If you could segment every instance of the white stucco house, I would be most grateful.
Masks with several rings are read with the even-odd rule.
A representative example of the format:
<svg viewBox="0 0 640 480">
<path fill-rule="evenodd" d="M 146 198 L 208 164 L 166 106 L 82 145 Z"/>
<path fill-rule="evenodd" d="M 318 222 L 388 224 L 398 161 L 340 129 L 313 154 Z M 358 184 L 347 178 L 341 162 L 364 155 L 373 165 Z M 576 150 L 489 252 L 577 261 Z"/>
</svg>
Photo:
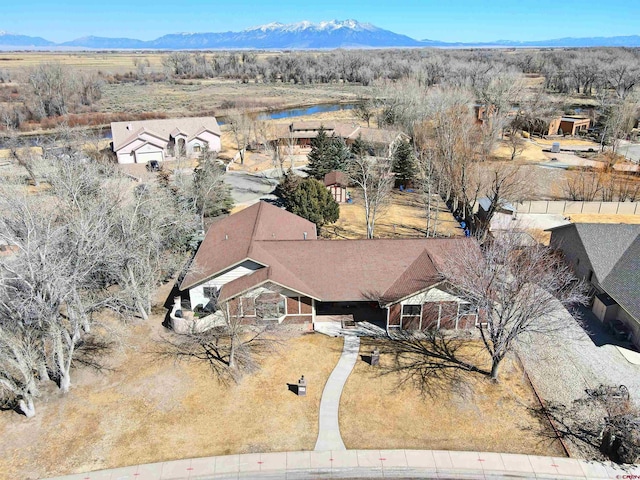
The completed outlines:
<svg viewBox="0 0 640 480">
<path fill-rule="evenodd" d="M 207 146 L 210 151 L 220 152 L 221 146 L 221 133 L 220 128 L 215 117 L 191 117 L 183 118 L 122 122 L 111 122 L 111 128 L 113 143 L 113 148 L 119 164 L 146 163 L 153 160 L 160 162 L 180 156 L 187 157 L 197 157 Z"/>
</svg>

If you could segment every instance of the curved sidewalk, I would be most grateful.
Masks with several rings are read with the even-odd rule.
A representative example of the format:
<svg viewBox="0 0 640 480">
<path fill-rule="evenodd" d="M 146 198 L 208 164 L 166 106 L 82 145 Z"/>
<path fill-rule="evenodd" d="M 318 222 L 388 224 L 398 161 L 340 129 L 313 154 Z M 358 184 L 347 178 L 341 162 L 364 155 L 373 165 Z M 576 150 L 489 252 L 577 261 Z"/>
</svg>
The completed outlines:
<svg viewBox="0 0 640 480">
<path fill-rule="evenodd" d="M 624 470 L 610 463 L 588 462 L 574 459 L 497 453 L 418 450 L 346 450 L 325 452 L 309 451 L 234 455 L 182 460 L 160 463 L 132 466 L 123 468 L 59 477 L 54 480 L 173 480 L 282 479 L 345 478 L 359 479 L 370 478 L 495 479 L 516 478 L 581 480 L 592 479 L 631 479 L 640 478 L 640 466 L 636 465 Z"/>
<path fill-rule="evenodd" d="M 343 351 L 339 360 L 326 383 L 322 394 L 319 413 L 319 431 L 317 440 L 314 451 L 330 451 L 347 450 L 341 437 L 339 426 L 339 419 L 338 414 L 341 394 L 346 381 L 354 367 L 359 353 L 360 340 L 357 335 L 345 334 L 344 339 Z"/>
</svg>

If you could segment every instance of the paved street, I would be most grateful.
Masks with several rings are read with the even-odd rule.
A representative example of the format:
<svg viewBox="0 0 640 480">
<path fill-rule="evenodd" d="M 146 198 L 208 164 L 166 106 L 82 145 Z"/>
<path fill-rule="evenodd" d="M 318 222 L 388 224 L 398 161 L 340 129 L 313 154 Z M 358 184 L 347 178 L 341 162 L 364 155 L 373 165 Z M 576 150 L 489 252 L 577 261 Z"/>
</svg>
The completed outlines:
<svg viewBox="0 0 640 480">
<path fill-rule="evenodd" d="M 640 143 L 633 143 L 626 141 L 621 141 L 620 145 L 618 149 L 618 153 L 619 153 L 638 165 L 640 162 Z"/>
<path fill-rule="evenodd" d="M 278 183 L 278 179 L 270 178 L 257 174 L 253 174 L 245 172 L 230 171 L 225 174 L 225 183 L 231 186 L 233 199 L 236 204 L 251 204 L 256 202 L 260 199 L 265 197 L 270 198 L 276 198 L 270 195 L 273 190 Z"/>
<path fill-rule="evenodd" d="M 110 470 L 59 477 L 54 480 L 118 480 L 271 479 L 289 479 L 345 478 L 358 479 L 382 478 L 423 479 L 561 479 L 570 480 L 639 478 L 640 465 L 624 470 L 610 463 L 588 462 L 574 459 L 484 452 L 467 452 L 416 450 L 344 450 L 340 451 L 309 451 L 245 454 L 180 460 L 168 462 L 133 466 Z"/>
</svg>

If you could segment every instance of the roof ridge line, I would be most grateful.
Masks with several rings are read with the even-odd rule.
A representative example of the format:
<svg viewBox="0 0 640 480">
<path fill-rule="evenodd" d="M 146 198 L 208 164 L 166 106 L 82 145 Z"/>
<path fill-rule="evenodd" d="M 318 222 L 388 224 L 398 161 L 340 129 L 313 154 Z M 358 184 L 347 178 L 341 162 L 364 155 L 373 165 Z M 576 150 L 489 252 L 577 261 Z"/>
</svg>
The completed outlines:
<svg viewBox="0 0 640 480">
<path fill-rule="evenodd" d="M 258 203 L 258 211 L 253 225 L 251 234 L 249 242 L 249 247 L 247 253 L 247 257 L 250 257 L 253 250 L 253 244 L 255 240 L 256 231 L 259 224 L 264 202 L 260 201 Z"/>
</svg>

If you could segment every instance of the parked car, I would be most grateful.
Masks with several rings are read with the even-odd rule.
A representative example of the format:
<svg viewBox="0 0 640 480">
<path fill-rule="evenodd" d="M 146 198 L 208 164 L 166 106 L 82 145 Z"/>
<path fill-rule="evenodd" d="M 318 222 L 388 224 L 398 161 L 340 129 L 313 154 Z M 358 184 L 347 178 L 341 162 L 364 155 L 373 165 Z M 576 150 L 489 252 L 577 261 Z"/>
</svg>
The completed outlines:
<svg viewBox="0 0 640 480">
<path fill-rule="evenodd" d="M 160 171 L 162 168 L 160 163 L 156 160 L 152 160 L 147 163 L 146 167 L 148 171 Z"/>
</svg>

